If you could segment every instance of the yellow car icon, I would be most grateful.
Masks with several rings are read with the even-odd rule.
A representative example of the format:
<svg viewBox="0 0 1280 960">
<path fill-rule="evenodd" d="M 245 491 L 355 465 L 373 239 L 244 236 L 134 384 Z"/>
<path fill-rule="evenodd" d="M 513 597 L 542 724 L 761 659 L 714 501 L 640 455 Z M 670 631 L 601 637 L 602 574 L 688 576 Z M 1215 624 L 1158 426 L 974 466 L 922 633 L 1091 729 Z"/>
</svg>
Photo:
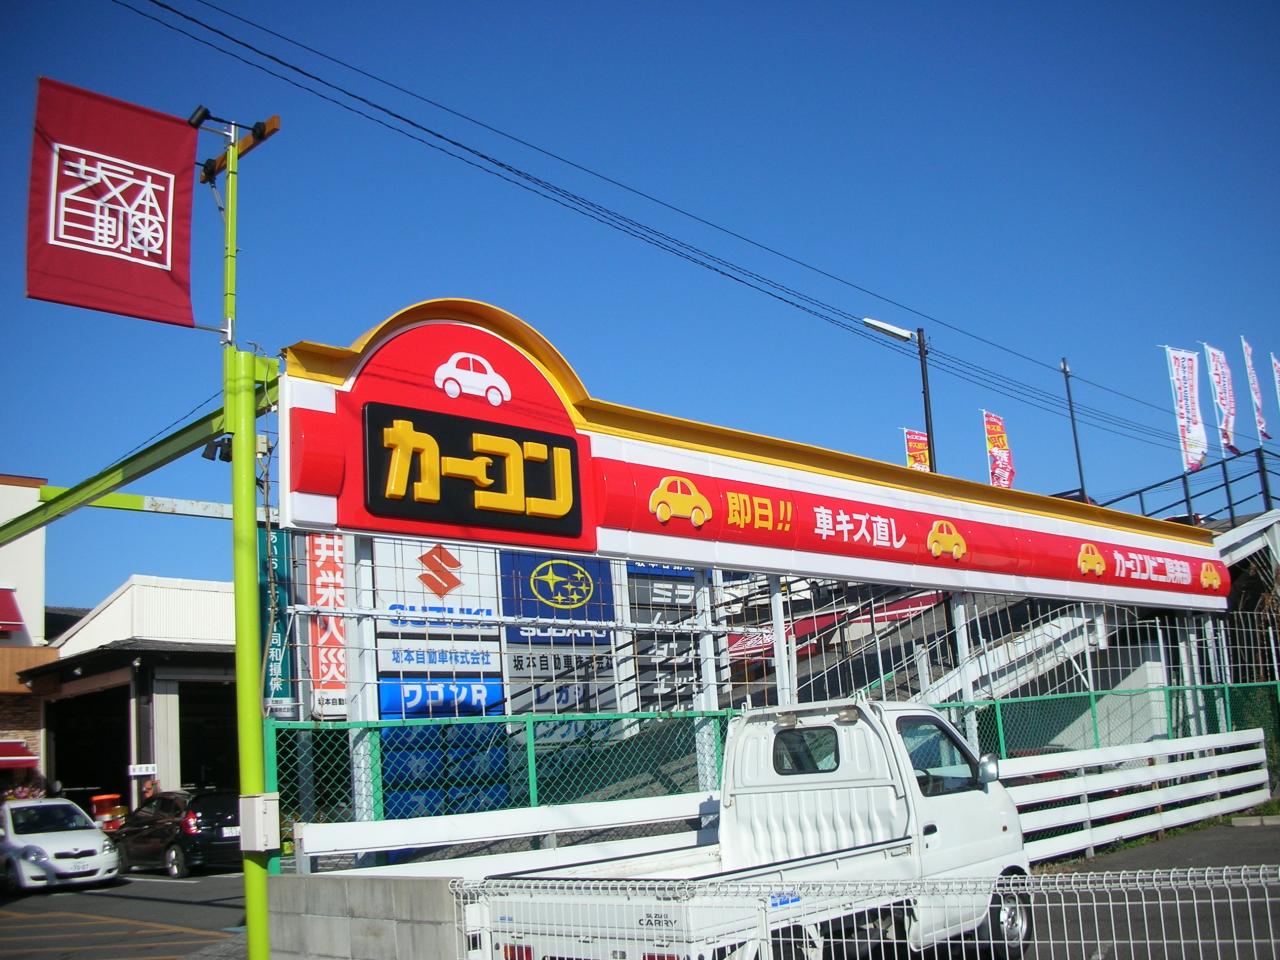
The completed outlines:
<svg viewBox="0 0 1280 960">
<path fill-rule="evenodd" d="M 959 561 L 965 554 L 967 550 L 966 542 L 956 529 L 953 523 L 943 520 L 936 520 L 933 524 L 931 530 L 926 539 L 926 545 L 933 557 L 938 558 L 944 553 L 949 553 L 953 560 Z"/>
<path fill-rule="evenodd" d="M 1200 583 L 1203 589 L 1219 590 L 1222 587 L 1221 577 L 1214 565 L 1208 562 L 1203 562 L 1200 575 Z"/>
<path fill-rule="evenodd" d="M 1091 572 L 1100 578 L 1105 573 L 1106 567 L 1105 561 L 1097 547 L 1090 543 L 1085 543 L 1081 546 L 1078 558 L 1078 568 L 1081 574 L 1087 574 Z"/>
<path fill-rule="evenodd" d="M 709 501 L 699 492 L 694 484 L 686 478 L 678 476 L 667 476 L 662 478 L 658 485 L 651 493 L 649 500 L 649 510 L 659 522 L 665 524 L 673 517 L 688 519 L 696 529 L 712 518 L 712 512 Z"/>
</svg>

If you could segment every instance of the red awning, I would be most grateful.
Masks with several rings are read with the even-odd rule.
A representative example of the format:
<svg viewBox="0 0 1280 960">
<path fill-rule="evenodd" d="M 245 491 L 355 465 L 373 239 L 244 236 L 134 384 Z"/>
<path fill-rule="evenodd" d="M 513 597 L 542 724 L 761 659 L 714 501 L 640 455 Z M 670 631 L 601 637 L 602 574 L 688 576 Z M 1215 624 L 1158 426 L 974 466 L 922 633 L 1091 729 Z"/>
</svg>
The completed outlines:
<svg viewBox="0 0 1280 960">
<path fill-rule="evenodd" d="M 24 623 L 18 607 L 15 590 L 11 588 L 0 588 L 0 632 L 8 632 L 19 631 L 23 629 Z"/>
<path fill-rule="evenodd" d="M 729 633 L 728 638 L 728 652 L 730 660 L 765 660 L 772 657 L 773 649 L 773 634 L 771 630 L 739 633 Z M 802 629 L 805 621 L 788 624 L 786 636 L 797 641 L 796 654 L 801 658 L 811 656 L 819 649 L 813 639 L 803 640 L 817 629 L 835 622 L 835 617 L 828 618 L 818 617 L 818 626 L 813 626 L 813 620 L 806 621 L 811 625 L 811 629 Z M 828 623 L 821 623 L 826 618 Z"/>
<path fill-rule="evenodd" d="M 0 769 L 33 768 L 38 766 L 38 757 L 31 753 L 22 741 L 12 740 L 0 740 Z"/>
<path fill-rule="evenodd" d="M 943 595 L 938 592 L 931 592 L 894 601 L 886 605 L 873 605 L 875 623 L 886 623 L 913 617 L 940 604 Z M 864 613 L 860 616 L 852 618 L 847 622 L 865 624 L 872 622 L 871 613 Z"/>
<path fill-rule="evenodd" d="M 797 642 L 797 657 L 811 656 L 819 650 L 814 636 L 839 622 L 855 624 L 866 624 L 871 622 L 870 614 L 850 618 L 845 611 L 800 617 L 788 623 L 785 636 Z M 773 635 L 770 628 L 728 634 L 728 651 L 730 660 L 763 660 L 772 657 Z M 882 624 L 915 616 L 937 605 L 941 600 L 941 593 L 934 592 L 906 598 L 875 607 L 875 621 Z"/>
</svg>

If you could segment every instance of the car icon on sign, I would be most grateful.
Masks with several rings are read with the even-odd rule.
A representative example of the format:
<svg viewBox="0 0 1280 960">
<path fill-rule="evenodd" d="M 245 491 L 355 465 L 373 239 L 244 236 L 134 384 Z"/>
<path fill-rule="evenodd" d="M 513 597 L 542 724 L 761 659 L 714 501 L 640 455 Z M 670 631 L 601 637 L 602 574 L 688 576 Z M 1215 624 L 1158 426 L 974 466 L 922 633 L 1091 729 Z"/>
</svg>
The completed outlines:
<svg viewBox="0 0 1280 960">
<path fill-rule="evenodd" d="M 1200 575 L 1200 583 L 1203 589 L 1217 590 L 1221 588 L 1221 577 L 1219 573 L 1212 563 L 1204 562 L 1202 565 Z"/>
<path fill-rule="evenodd" d="M 659 522 L 665 524 L 673 517 L 688 519 L 696 529 L 712 518 L 712 512 L 709 502 L 686 477 L 668 476 L 662 478 L 657 486 L 651 493 L 649 500 L 649 510 Z"/>
<path fill-rule="evenodd" d="M 937 519 L 933 524 L 931 530 L 926 539 L 926 545 L 933 557 L 938 558 L 944 553 L 949 553 L 953 560 L 959 561 L 965 554 L 967 550 L 967 544 L 952 522 Z"/>
<path fill-rule="evenodd" d="M 1083 543 L 1078 556 L 1078 569 L 1083 575 L 1091 572 L 1100 577 L 1105 573 L 1106 567 L 1105 561 L 1097 547 L 1090 543 Z"/>
<path fill-rule="evenodd" d="M 495 371 L 489 361 L 479 355 L 458 351 L 437 368 L 434 375 L 435 386 L 443 390 L 452 400 L 464 394 L 484 397 L 493 406 L 498 406 L 504 401 L 510 401 L 512 394 L 507 381 Z"/>
</svg>

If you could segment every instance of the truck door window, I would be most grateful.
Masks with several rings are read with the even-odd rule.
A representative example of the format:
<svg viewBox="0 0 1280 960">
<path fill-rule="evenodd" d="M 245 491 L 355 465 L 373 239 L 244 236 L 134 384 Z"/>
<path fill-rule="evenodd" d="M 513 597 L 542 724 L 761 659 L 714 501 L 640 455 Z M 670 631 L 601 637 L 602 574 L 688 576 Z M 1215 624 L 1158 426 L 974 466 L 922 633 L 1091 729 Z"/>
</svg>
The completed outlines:
<svg viewBox="0 0 1280 960">
<path fill-rule="evenodd" d="M 905 744 L 920 791 L 925 797 L 938 796 L 979 788 L 976 765 L 965 748 L 952 732 L 931 717 L 900 717 L 897 722 L 898 731 Z"/>
<path fill-rule="evenodd" d="M 791 775 L 832 772 L 838 768 L 839 761 L 836 732 L 832 727 L 816 727 L 781 730 L 776 733 L 773 748 L 773 764 L 775 772 L 781 775 Z"/>
</svg>

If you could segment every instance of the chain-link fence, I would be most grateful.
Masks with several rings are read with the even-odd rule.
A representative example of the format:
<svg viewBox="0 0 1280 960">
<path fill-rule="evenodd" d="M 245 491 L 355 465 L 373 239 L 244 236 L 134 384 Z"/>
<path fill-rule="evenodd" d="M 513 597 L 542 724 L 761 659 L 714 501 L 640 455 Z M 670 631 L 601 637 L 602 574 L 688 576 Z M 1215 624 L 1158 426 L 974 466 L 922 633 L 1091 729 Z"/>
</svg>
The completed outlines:
<svg viewBox="0 0 1280 960">
<path fill-rule="evenodd" d="M 380 723 L 267 721 L 268 789 L 279 790 L 285 840 L 296 821 L 324 823 L 418 817 L 718 790 L 725 733 L 733 710 L 706 713 L 579 715 L 512 718 L 456 718 Z M 1280 683 L 1261 683 L 1063 694 L 937 705 L 980 753 L 993 753 L 1003 759 L 1258 728 L 1263 730 L 1272 783 L 1280 782 Z"/>
<path fill-rule="evenodd" d="M 268 788 L 279 790 L 286 836 L 291 823 L 387 820 L 716 789 L 727 716 L 742 707 L 866 696 L 931 703 L 945 711 L 976 750 L 1008 758 L 1262 726 L 1273 765 L 1280 754 L 1280 631 L 1274 614 L 1211 615 L 1024 597 L 948 594 L 905 587 L 613 560 L 391 538 L 315 535 L 283 541 L 271 574 L 283 595 L 267 607 Z"/>
<path fill-rule="evenodd" d="M 280 792 L 282 825 L 287 839 L 294 822 L 335 822 L 393 819 L 676 794 L 718 788 L 728 711 L 706 713 L 527 716 L 520 718 L 449 718 L 391 722 L 267 722 L 267 767 L 275 774 L 267 788 Z"/>
</svg>

